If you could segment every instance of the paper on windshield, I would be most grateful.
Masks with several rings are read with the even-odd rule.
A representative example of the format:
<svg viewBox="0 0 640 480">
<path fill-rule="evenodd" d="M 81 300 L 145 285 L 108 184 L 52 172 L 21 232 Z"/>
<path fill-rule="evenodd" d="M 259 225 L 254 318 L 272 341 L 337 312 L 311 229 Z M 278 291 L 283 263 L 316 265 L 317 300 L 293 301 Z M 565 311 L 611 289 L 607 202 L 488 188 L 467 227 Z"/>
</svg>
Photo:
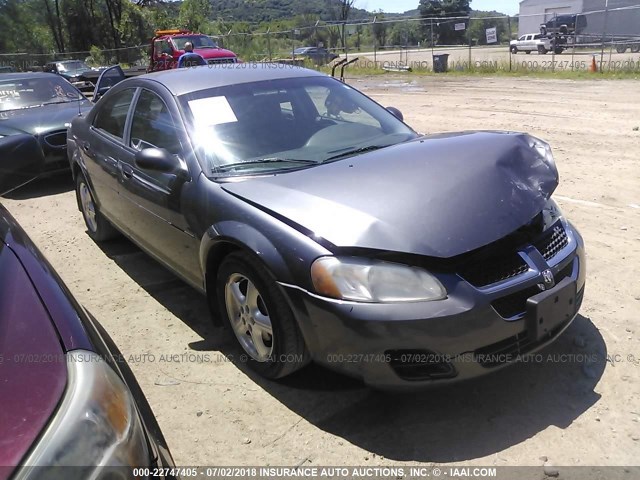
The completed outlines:
<svg viewBox="0 0 640 480">
<path fill-rule="evenodd" d="M 194 100 L 188 102 L 193 115 L 196 126 L 214 126 L 220 124 L 238 122 L 237 118 L 225 96 L 217 96 L 215 97 L 210 97 Z"/>
</svg>

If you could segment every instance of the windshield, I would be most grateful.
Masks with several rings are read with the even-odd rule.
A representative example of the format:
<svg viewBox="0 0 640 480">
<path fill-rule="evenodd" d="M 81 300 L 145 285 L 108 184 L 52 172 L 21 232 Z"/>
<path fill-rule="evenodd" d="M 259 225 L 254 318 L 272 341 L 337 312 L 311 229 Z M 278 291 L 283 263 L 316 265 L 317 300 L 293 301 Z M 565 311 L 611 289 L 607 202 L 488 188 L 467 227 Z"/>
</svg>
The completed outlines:
<svg viewBox="0 0 640 480">
<path fill-rule="evenodd" d="M 192 43 L 194 49 L 211 48 L 217 48 L 217 44 L 209 37 L 205 35 L 190 35 L 188 36 L 178 36 L 172 38 L 174 44 L 177 50 L 184 50 L 185 44 L 188 42 Z"/>
<path fill-rule="evenodd" d="M 57 64 L 57 68 L 60 73 L 64 72 L 68 72 L 81 70 L 83 71 L 90 70 L 90 67 L 85 63 L 81 61 L 70 61 L 68 62 L 62 62 Z"/>
<path fill-rule="evenodd" d="M 68 82 L 62 78 L 53 75 L 50 77 L 30 78 L 6 80 L 0 81 L 0 111 L 5 111 L 39 106 L 45 104 L 68 102 L 78 101 L 76 100 L 83 98 L 82 94 Z"/>
<path fill-rule="evenodd" d="M 178 97 L 191 124 L 189 129 L 206 174 L 211 176 L 256 174 L 281 170 L 305 168 L 413 139 L 418 135 L 385 109 L 362 94 L 341 82 L 327 77 L 304 77 L 232 85 L 191 93 Z"/>
</svg>

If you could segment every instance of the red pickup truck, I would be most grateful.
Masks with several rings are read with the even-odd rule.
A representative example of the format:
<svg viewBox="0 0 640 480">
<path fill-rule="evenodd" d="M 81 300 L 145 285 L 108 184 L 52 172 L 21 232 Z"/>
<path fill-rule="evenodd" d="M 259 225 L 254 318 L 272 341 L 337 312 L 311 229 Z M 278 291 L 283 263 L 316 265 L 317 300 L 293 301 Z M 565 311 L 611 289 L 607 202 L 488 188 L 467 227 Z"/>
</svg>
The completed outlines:
<svg viewBox="0 0 640 480">
<path fill-rule="evenodd" d="M 211 37 L 203 34 L 194 33 L 189 31 L 176 29 L 174 30 L 162 30 L 156 31 L 151 43 L 150 62 L 148 69 L 149 72 L 164 70 L 177 67 L 179 57 L 185 53 L 184 47 L 187 42 L 191 42 L 194 48 L 193 51 L 203 57 L 208 64 L 233 63 L 238 63 L 237 55 L 231 51 L 219 47 Z"/>
</svg>

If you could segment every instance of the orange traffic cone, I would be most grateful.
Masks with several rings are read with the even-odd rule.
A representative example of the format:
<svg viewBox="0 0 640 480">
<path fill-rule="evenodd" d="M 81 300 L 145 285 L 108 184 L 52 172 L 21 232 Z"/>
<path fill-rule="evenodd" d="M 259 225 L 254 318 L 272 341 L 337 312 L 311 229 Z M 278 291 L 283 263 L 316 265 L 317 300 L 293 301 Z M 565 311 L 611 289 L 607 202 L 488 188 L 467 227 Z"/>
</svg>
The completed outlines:
<svg viewBox="0 0 640 480">
<path fill-rule="evenodd" d="M 590 66 L 589 69 L 590 72 L 595 73 L 598 71 L 595 55 L 592 56 L 592 61 Z"/>
</svg>

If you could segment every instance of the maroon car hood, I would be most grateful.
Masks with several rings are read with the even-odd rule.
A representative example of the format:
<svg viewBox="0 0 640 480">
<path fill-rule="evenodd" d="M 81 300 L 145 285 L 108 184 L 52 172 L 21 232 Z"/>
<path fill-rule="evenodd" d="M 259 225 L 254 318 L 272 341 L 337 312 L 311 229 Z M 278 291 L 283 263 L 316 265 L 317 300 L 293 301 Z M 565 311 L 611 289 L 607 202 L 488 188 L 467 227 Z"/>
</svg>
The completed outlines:
<svg viewBox="0 0 640 480">
<path fill-rule="evenodd" d="M 231 51 L 225 49 L 219 48 L 207 48 L 203 49 L 194 49 L 194 52 L 202 56 L 205 60 L 209 59 L 222 58 L 236 57 L 235 53 Z"/>
<path fill-rule="evenodd" d="M 0 480 L 6 478 L 30 449 L 54 412 L 62 397 L 67 380 L 65 356 L 56 330 L 53 325 L 50 317 L 24 268 L 15 254 L 6 244 L 0 241 L 0 331 L 0 467 Z"/>
</svg>

